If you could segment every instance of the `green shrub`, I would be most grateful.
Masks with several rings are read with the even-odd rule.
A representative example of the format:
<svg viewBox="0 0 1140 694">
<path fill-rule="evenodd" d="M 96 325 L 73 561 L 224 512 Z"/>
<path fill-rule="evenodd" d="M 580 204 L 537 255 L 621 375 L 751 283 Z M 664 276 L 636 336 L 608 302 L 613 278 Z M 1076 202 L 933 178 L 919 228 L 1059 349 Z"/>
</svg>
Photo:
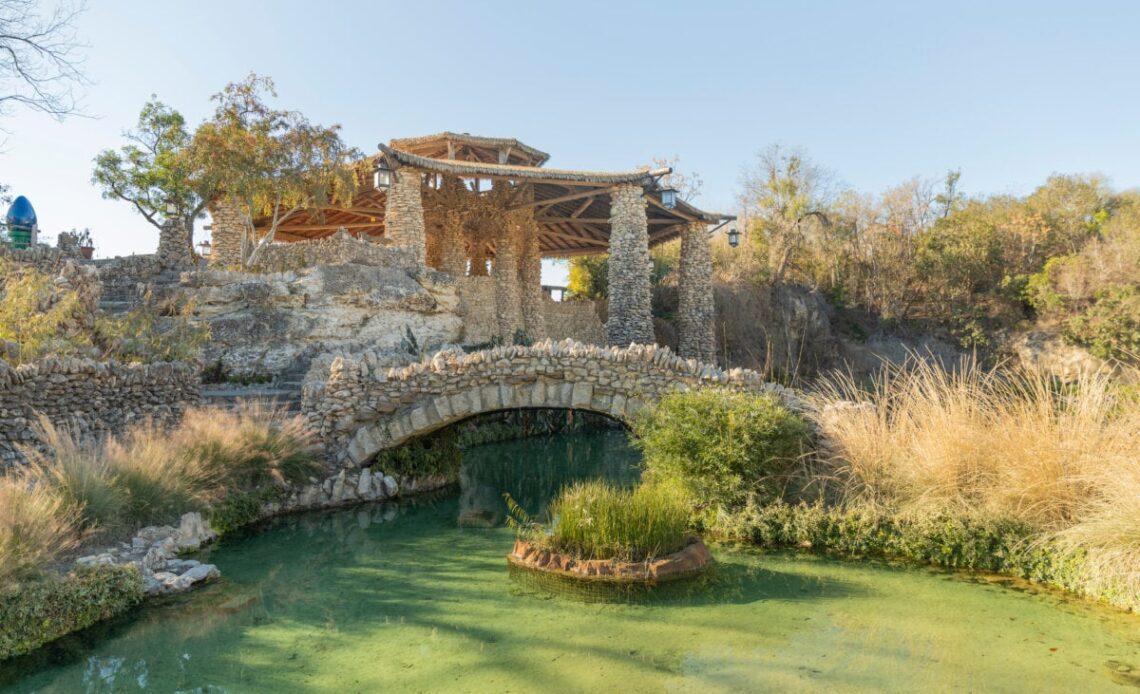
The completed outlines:
<svg viewBox="0 0 1140 694">
<path fill-rule="evenodd" d="M 641 561 L 670 554 L 681 549 L 687 544 L 690 510 L 683 494 L 677 488 L 664 485 L 642 485 L 630 490 L 599 481 L 577 482 L 562 489 L 549 508 L 551 523 L 548 530 L 531 527 L 530 539 L 553 551 L 585 559 L 607 559 L 616 558 L 629 561 Z M 518 517 L 519 509 L 512 505 L 511 511 Z M 524 515 L 521 519 L 525 527 L 527 520 Z"/>
<path fill-rule="evenodd" d="M 1140 288 L 1133 286 L 1115 286 L 1096 291 L 1094 303 L 1082 313 L 1069 319 L 1066 324 L 1063 333 L 1066 339 L 1076 344 L 1087 347 L 1092 354 L 1103 359 L 1140 359 Z"/>
<path fill-rule="evenodd" d="M 261 518 L 262 510 L 267 503 L 280 500 L 282 494 L 280 490 L 274 487 L 265 487 L 259 490 L 249 491 L 236 491 L 227 495 L 224 499 L 209 508 L 208 517 L 211 528 L 220 535 L 225 535 L 255 522 Z"/>
<path fill-rule="evenodd" d="M 958 569 L 998 573 L 1048 584 L 1134 610 L 1140 608 L 1140 593 L 1125 575 L 1108 581 L 1096 575 L 1085 551 L 1052 541 L 1024 521 L 1009 518 L 961 516 L 942 513 L 925 516 L 899 516 L 868 508 L 843 509 L 814 504 L 791 505 L 777 502 L 765 505 L 749 504 L 735 512 L 718 514 L 710 529 L 721 538 L 753 543 L 763 547 L 804 549 L 847 557 L 891 559 Z"/>
<path fill-rule="evenodd" d="M 461 461 L 461 454 L 458 435 L 454 429 L 448 429 L 433 435 L 414 439 L 396 448 L 383 450 L 378 454 L 374 467 L 396 477 L 418 477 L 434 475 L 442 475 L 450 479 L 457 477 Z"/>
<path fill-rule="evenodd" d="M 57 638 L 127 611 L 142 601 L 144 594 L 143 580 L 135 567 L 100 566 L 76 569 L 64 577 L 53 577 L 23 583 L 0 592 L 0 660 L 23 654 Z"/>
<path fill-rule="evenodd" d="M 734 507 L 744 503 L 752 494 L 766 500 L 778 498 L 788 476 L 807 443 L 810 430 L 806 421 L 783 406 L 777 396 L 736 393 L 714 389 L 671 393 L 638 418 L 634 425 L 638 445 L 644 453 L 646 477 L 652 480 L 676 480 L 701 508 Z"/>
</svg>

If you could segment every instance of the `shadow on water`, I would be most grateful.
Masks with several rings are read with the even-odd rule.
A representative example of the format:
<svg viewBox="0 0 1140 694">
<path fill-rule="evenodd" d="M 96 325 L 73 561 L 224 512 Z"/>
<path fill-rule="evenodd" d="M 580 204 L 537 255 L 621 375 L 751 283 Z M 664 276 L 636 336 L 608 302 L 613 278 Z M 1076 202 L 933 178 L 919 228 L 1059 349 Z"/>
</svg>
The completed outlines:
<svg viewBox="0 0 1140 694">
<path fill-rule="evenodd" d="M 798 601 L 870 596 L 870 590 L 845 582 L 817 576 L 770 570 L 757 565 L 716 562 L 698 576 L 654 584 L 627 583 L 623 584 L 581 580 L 512 566 L 508 573 L 514 585 L 513 594 L 538 599 L 563 599 L 591 603 L 611 603 L 665 607 L 693 607 L 736 604 L 749 604 L 767 601 Z"/>
</svg>

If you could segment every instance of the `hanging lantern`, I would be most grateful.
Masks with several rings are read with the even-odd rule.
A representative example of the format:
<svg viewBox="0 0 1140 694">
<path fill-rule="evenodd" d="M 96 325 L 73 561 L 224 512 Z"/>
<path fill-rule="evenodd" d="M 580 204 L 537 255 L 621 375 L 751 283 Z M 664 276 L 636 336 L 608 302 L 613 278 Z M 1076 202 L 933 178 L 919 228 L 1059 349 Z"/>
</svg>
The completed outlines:
<svg viewBox="0 0 1140 694">
<path fill-rule="evenodd" d="M 676 206 L 677 200 L 677 190 L 672 188 L 665 188 L 660 191 L 662 206 L 668 209 L 672 209 Z"/>
<path fill-rule="evenodd" d="M 204 258 L 208 258 L 210 256 L 211 248 L 211 242 L 208 240 L 204 240 L 197 244 L 199 251 L 199 255 Z"/>
<path fill-rule="evenodd" d="M 739 245 L 740 237 L 740 233 L 735 227 L 731 227 L 728 232 L 727 235 L 729 245 L 734 248 Z"/>
<path fill-rule="evenodd" d="M 392 180 L 392 171 L 385 160 L 381 158 L 374 173 L 374 187 L 378 190 L 385 191 L 390 188 Z"/>
</svg>

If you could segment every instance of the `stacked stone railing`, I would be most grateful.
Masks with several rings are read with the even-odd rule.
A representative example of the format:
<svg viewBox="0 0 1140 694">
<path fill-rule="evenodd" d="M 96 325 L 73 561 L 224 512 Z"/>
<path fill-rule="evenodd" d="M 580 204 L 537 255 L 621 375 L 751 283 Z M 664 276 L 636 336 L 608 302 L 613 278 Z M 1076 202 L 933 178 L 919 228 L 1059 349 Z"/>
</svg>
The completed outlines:
<svg viewBox="0 0 1140 694">
<path fill-rule="evenodd" d="M 481 413 L 517 408 L 587 409 L 628 423 L 638 411 L 672 390 L 714 386 L 735 390 L 778 393 L 789 405 L 798 406 L 792 391 L 765 381 L 759 373 L 740 369 L 721 371 L 718 367 L 680 358 L 667 349 L 648 344 L 619 348 L 547 340 L 531 346 L 502 347 L 470 354 L 443 352 L 403 368 L 381 368 L 378 355 L 367 352 L 352 358 L 338 357 L 331 364 L 327 381 L 307 384 L 301 407 L 311 426 L 320 435 L 332 460 L 349 467 L 364 466 L 381 450 Z"/>
<path fill-rule="evenodd" d="M 23 461 L 19 449 L 24 446 L 37 447 L 39 443 L 35 428 L 39 416 L 44 416 L 54 425 L 66 428 L 79 438 L 95 437 L 120 432 L 128 424 L 149 418 L 157 423 L 171 423 L 179 419 L 187 407 L 198 404 L 200 400 L 198 368 L 194 365 L 179 363 L 136 365 L 97 362 L 83 359 L 53 358 L 13 368 L 0 359 L 0 468 Z"/>
<path fill-rule="evenodd" d="M 318 265 L 333 265 L 354 264 L 383 267 L 397 267 L 412 269 L 417 267 L 413 255 L 407 250 L 382 241 L 375 242 L 356 238 L 343 231 L 339 231 L 331 236 L 307 241 L 271 244 L 264 249 L 255 269 L 265 272 L 279 272 L 295 270 Z"/>
</svg>

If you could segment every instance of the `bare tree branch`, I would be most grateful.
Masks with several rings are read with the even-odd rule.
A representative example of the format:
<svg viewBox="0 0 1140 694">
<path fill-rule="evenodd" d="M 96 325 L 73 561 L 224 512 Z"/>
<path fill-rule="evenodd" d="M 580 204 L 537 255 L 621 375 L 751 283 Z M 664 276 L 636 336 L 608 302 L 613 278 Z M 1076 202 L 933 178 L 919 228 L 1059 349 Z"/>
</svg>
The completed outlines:
<svg viewBox="0 0 1140 694">
<path fill-rule="evenodd" d="M 75 23 L 86 7 L 83 1 L 64 0 L 48 14 L 41 14 L 36 0 L 0 0 L 0 116 L 10 114 L 12 106 L 22 106 L 46 113 L 60 119 L 68 115 L 83 115 L 73 87 L 89 83 L 82 71 L 81 49 L 86 47 L 79 43 L 75 34 Z"/>
</svg>

